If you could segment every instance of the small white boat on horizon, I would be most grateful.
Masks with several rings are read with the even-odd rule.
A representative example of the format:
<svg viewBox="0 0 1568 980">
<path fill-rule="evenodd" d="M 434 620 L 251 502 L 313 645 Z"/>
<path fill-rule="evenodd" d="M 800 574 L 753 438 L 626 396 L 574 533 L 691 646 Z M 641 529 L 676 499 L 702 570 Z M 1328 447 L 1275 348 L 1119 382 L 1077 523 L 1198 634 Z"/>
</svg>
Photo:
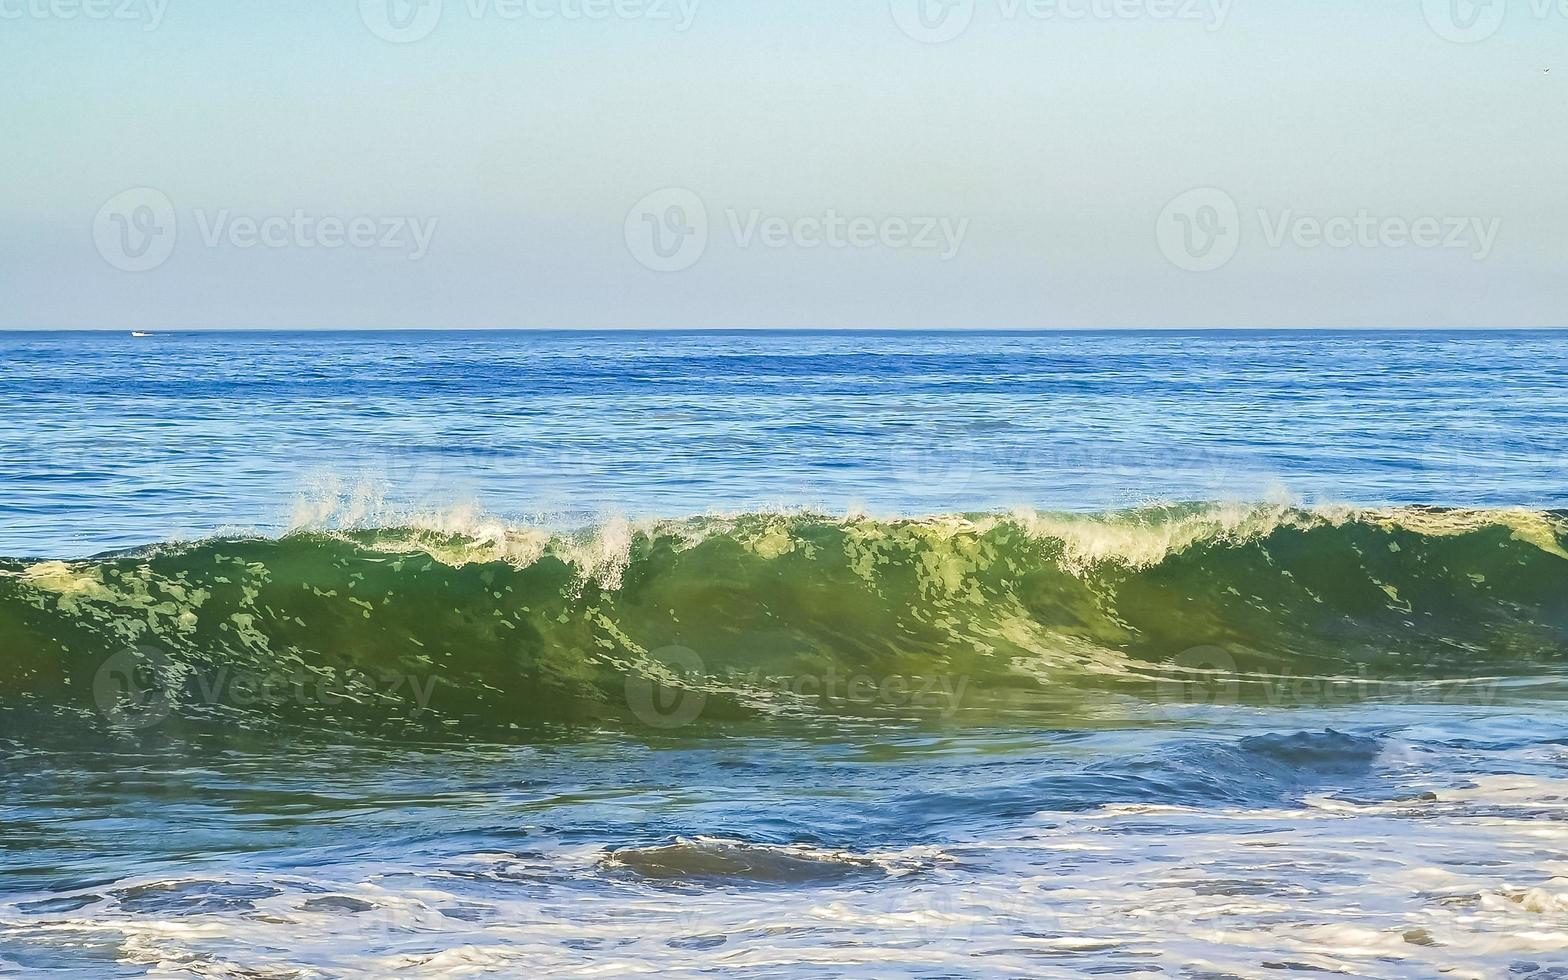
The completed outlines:
<svg viewBox="0 0 1568 980">
<path fill-rule="evenodd" d="M 134 338 L 147 338 L 153 336 L 153 334 L 149 332 L 139 331 L 132 331 L 130 335 Z"/>
</svg>

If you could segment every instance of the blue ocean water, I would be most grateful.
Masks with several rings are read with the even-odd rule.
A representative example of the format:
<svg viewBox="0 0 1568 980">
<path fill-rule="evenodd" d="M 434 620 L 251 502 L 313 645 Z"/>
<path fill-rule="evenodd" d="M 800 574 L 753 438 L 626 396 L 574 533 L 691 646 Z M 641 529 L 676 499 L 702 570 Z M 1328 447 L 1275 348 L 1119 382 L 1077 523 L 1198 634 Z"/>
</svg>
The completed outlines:
<svg viewBox="0 0 1568 980">
<path fill-rule="evenodd" d="M 1568 943 L 1568 574 L 1562 333 L 173 333 L 0 335 L 0 976 L 100 977 L 669 976 L 948 977 L 1560 976 Z"/>
<path fill-rule="evenodd" d="M 0 477 L 0 554 L 65 557 L 236 528 L 286 528 L 301 497 L 370 491 L 411 507 L 476 502 L 498 515 L 578 524 L 614 514 L 663 517 L 784 506 L 915 514 L 1020 506 L 1093 511 L 1159 500 L 1256 500 L 1284 494 L 1300 500 L 1547 508 L 1563 504 L 1568 412 L 1563 363 L 1568 334 L 1553 332 L 1222 332 L 1137 333 L 503 333 L 483 332 L 341 333 L 21 333 L 0 335 L 0 446 L 8 463 Z"/>
</svg>

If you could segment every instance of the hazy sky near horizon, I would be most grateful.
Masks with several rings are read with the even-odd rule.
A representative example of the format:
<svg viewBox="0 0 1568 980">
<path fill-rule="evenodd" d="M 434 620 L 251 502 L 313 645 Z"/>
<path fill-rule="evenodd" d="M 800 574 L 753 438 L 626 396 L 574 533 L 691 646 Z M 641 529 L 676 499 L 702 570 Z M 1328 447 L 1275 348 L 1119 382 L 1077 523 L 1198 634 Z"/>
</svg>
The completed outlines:
<svg viewBox="0 0 1568 980">
<path fill-rule="evenodd" d="M 1280 3 L 1275 0 L 795 0 L 789 4 L 701 0 L 0 0 L 0 328 L 1568 326 L 1568 6 L 1533 0 Z"/>
</svg>

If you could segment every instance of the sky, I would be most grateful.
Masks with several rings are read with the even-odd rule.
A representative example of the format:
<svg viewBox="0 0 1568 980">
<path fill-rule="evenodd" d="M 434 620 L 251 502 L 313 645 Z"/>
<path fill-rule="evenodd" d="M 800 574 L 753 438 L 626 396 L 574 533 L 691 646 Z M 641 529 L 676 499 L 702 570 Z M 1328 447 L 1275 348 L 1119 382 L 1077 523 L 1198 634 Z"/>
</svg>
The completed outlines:
<svg viewBox="0 0 1568 980">
<path fill-rule="evenodd" d="M 747 0 L 0 0 L 0 328 L 640 328 L 1568 327 L 1568 0 L 1318 0 Z"/>
</svg>

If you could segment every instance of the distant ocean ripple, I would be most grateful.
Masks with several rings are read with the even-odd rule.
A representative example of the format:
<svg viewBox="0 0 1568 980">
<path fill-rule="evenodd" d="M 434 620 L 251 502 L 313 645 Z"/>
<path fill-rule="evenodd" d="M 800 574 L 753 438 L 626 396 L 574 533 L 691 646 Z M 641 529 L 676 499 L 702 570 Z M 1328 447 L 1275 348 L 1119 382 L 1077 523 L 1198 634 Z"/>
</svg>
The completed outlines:
<svg viewBox="0 0 1568 980">
<path fill-rule="evenodd" d="M 1562 368 L 1568 333 L 1456 333 L 452 333 L 354 334 L 0 334 L 0 442 L 8 464 L 0 474 L 0 555 L 64 558 L 235 528 L 279 531 L 331 501 L 397 512 L 472 503 L 509 520 L 583 527 L 612 516 L 675 517 L 801 505 L 836 514 L 858 507 L 882 517 L 1017 507 L 1097 511 L 1168 501 L 1295 499 L 1304 502 L 1551 508 L 1568 505 L 1561 463 L 1568 453 L 1568 392 Z"/>
</svg>

